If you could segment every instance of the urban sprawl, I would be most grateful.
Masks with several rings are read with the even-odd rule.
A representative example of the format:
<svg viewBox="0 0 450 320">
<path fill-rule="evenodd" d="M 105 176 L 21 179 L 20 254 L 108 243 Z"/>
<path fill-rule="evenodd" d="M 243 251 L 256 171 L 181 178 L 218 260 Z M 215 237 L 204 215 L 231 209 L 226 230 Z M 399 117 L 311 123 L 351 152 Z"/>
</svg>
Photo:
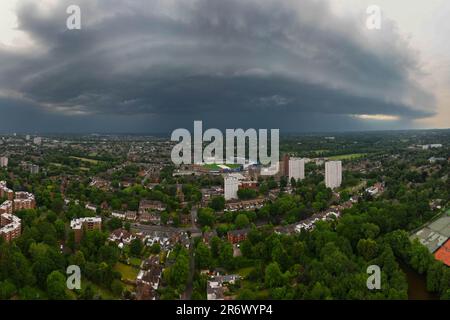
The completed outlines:
<svg viewBox="0 0 450 320">
<path fill-rule="evenodd" d="M 218 164 L 214 162 L 174 165 L 169 157 L 175 143 L 167 138 L 131 135 L 44 135 L 14 134 L 0 136 L 0 299 L 116 299 L 139 300 L 174 299 L 222 300 L 243 299 L 450 299 L 450 178 L 450 130 L 445 130 L 296 135 L 281 136 L 278 173 L 271 176 L 261 174 L 265 167 L 256 162 Z M 369 290 L 366 285 L 368 265 L 380 265 L 384 285 L 378 290 Z M 70 264 L 81 268 L 81 289 L 69 290 L 66 285 L 66 269 Z M 413 282 L 423 281 L 422 292 L 412 292 Z"/>
</svg>

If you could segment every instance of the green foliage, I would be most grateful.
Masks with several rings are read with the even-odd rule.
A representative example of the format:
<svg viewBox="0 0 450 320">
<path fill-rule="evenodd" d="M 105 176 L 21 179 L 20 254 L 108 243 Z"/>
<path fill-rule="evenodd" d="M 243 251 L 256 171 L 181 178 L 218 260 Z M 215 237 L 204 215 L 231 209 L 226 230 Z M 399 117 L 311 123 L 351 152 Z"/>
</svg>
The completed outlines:
<svg viewBox="0 0 450 320">
<path fill-rule="evenodd" d="M 46 282 L 48 298 L 52 300 L 63 300 L 67 299 L 66 288 L 66 279 L 62 273 L 58 271 L 52 271 L 48 276 Z"/>
<path fill-rule="evenodd" d="M 225 200 L 223 196 L 215 196 L 214 198 L 213 196 L 209 204 L 209 207 L 216 211 L 223 211 L 225 207 Z"/>
<path fill-rule="evenodd" d="M 237 229 L 242 229 L 247 228 L 250 222 L 246 214 L 240 214 L 236 216 L 235 223 Z"/>
<path fill-rule="evenodd" d="M 140 257 L 143 249 L 143 245 L 141 240 L 137 238 L 135 239 L 133 239 L 130 244 L 130 252 L 133 256 L 138 257 Z"/>
<path fill-rule="evenodd" d="M 212 227 L 214 224 L 216 220 L 216 217 L 213 209 L 209 208 L 200 208 L 198 211 L 198 222 L 203 226 L 208 226 Z"/>
</svg>

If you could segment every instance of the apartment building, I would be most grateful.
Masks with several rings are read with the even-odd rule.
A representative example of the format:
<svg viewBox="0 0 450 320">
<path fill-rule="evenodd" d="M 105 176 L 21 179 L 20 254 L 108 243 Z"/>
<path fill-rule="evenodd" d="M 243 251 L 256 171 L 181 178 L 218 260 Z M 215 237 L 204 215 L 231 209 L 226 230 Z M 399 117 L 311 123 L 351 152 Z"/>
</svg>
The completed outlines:
<svg viewBox="0 0 450 320">
<path fill-rule="evenodd" d="M 13 211 L 34 209 L 36 205 L 35 198 L 33 194 L 26 192 L 15 192 L 15 197 L 13 201 Z"/>
<path fill-rule="evenodd" d="M 73 219 L 70 224 L 71 229 L 74 231 L 75 238 L 75 242 L 78 243 L 80 242 L 84 231 L 101 230 L 102 220 L 100 217 L 84 217 L 86 218 L 81 218 Z"/>
<path fill-rule="evenodd" d="M 13 190 L 9 189 L 7 186 L 5 181 L 0 181 L 0 198 L 6 198 L 9 200 L 13 200 L 14 198 L 14 194 Z"/>
<path fill-rule="evenodd" d="M 16 216 L 12 214 L 6 213 L 2 213 L 0 217 L 0 237 L 2 237 L 5 241 L 9 242 L 14 239 L 20 236 L 21 234 L 21 219 Z"/>
<path fill-rule="evenodd" d="M 325 183 L 327 188 L 331 188 L 332 189 L 336 188 L 340 186 L 342 182 L 342 162 L 340 161 L 330 161 L 325 163 Z"/>
<path fill-rule="evenodd" d="M 21 234 L 21 219 L 13 214 L 16 211 L 26 209 L 32 209 L 36 207 L 35 199 L 34 195 L 30 193 L 26 192 L 18 192 L 14 193 L 11 189 L 7 188 L 5 181 L 0 181 L 0 197 L 9 199 L 0 205 L 0 236 L 8 242 L 20 236 Z"/>
<path fill-rule="evenodd" d="M 7 167 L 8 167 L 8 158 L 3 156 L 1 157 L 0 158 L 0 168 Z"/>
<path fill-rule="evenodd" d="M 239 188 L 239 178 L 232 175 L 226 175 L 224 179 L 224 196 L 225 200 L 237 199 L 238 197 L 237 192 Z"/>
<path fill-rule="evenodd" d="M 305 178 L 305 160 L 300 158 L 290 158 L 288 164 L 288 173 L 289 181 L 293 178 L 296 180 L 301 180 Z"/>
<path fill-rule="evenodd" d="M 228 231 L 227 234 L 227 238 L 230 243 L 234 244 L 238 243 L 247 239 L 248 233 L 251 230 L 247 229 L 244 229 L 240 230 L 236 230 Z"/>
</svg>

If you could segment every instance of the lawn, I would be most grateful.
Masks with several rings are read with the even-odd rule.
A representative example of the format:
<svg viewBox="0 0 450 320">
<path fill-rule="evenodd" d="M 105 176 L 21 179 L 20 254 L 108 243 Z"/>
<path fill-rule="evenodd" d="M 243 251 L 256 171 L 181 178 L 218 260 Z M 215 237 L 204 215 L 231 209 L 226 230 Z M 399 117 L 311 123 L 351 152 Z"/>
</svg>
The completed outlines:
<svg viewBox="0 0 450 320">
<path fill-rule="evenodd" d="M 116 300 L 120 299 L 120 298 L 116 296 L 109 290 L 99 286 L 96 284 L 86 279 L 83 279 L 82 282 L 82 290 L 86 285 L 90 285 L 95 293 L 100 295 L 101 296 L 103 300 Z"/>
<path fill-rule="evenodd" d="M 241 277 L 246 278 L 254 268 L 255 267 L 244 267 L 246 268 L 242 268 L 237 271 L 237 272 Z"/>
<path fill-rule="evenodd" d="M 214 163 L 210 164 L 205 164 L 202 166 L 210 170 L 222 170 L 222 169 L 218 164 Z M 240 167 L 242 165 L 238 164 L 232 164 L 224 163 L 223 165 L 231 169 L 235 169 Z"/>
<path fill-rule="evenodd" d="M 79 160 L 85 162 L 87 162 L 93 164 L 98 164 L 99 161 L 94 159 L 84 158 L 80 157 L 70 156 L 70 158 Z"/>
<path fill-rule="evenodd" d="M 328 157 L 329 160 L 351 160 L 364 157 L 368 155 L 365 153 L 355 153 L 351 154 L 339 155 Z"/>
<path fill-rule="evenodd" d="M 142 260 L 138 258 L 134 257 L 130 257 L 132 258 L 129 258 L 129 261 L 131 265 L 136 267 L 139 268 L 141 264 Z"/>
<path fill-rule="evenodd" d="M 121 273 L 122 277 L 122 279 L 126 279 L 134 281 L 136 278 L 139 272 L 139 269 L 135 267 L 118 262 L 114 267 L 114 271 L 115 270 Z"/>
</svg>

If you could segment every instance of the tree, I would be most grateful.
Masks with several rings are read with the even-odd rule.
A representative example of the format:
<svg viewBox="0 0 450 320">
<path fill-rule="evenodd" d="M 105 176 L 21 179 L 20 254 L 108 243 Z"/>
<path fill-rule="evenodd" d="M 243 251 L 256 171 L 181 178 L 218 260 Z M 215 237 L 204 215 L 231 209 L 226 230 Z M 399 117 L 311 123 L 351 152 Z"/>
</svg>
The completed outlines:
<svg viewBox="0 0 450 320">
<path fill-rule="evenodd" d="M 220 248 L 222 242 L 220 238 L 216 236 L 213 236 L 210 242 L 211 252 L 213 258 L 217 258 L 219 256 Z"/>
<path fill-rule="evenodd" d="M 57 234 L 58 239 L 65 239 L 65 224 L 63 220 L 59 219 L 57 219 L 54 224 Z"/>
<path fill-rule="evenodd" d="M 57 271 L 53 271 L 48 275 L 47 280 L 47 293 L 50 300 L 63 300 L 67 299 L 67 296 L 65 291 L 66 289 L 66 280 L 64 276 L 61 272 Z"/>
<path fill-rule="evenodd" d="M 321 300 L 329 298 L 331 298 L 331 294 L 330 289 L 321 283 L 319 282 L 317 282 L 312 289 L 309 295 L 309 299 L 316 300 Z"/>
<path fill-rule="evenodd" d="M 123 223 L 122 222 L 119 218 L 115 217 L 112 217 L 107 223 L 109 229 L 111 230 L 115 230 L 121 228 L 122 228 Z"/>
<path fill-rule="evenodd" d="M 411 257 L 410 261 L 411 265 L 418 273 L 423 274 L 428 268 L 428 267 L 433 260 L 433 259 L 428 250 L 428 249 L 417 241 L 414 241 L 411 247 Z"/>
<path fill-rule="evenodd" d="M 238 300 L 255 300 L 256 298 L 256 296 L 254 292 L 248 289 L 244 289 L 239 293 Z"/>
<path fill-rule="evenodd" d="M 94 298 L 94 294 L 95 294 L 94 290 L 91 285 L 86 285 L 83 290 L 80 298 L 84 300 L 93 300 Z"/>
<path fill-rule="evenodd" d="M 167 268 L 166 267 L 165 276 L 170 286 L 177 289 L 180 292 L 185 290 L 187 282 L 189 275 L 189 257 L 188 252 L 185 248 L 181 248 L 177 254 L 175 263 L 171 267 Z"/>
<path fill-rule="evenodd" d="M 154 243 L 150 248 L 150 253 L 155 254 L 159 254 L 161 250 L 161 247 L 159 243 Z"/>
<path fill-rule="evenodd" d="M 266 287 L 271 288 L 273 288 L 278 287 L 283 285 L 283 275 L 279 267 L 278 263 L 274 262 L 269 264 L 266 268 L 265 273 L 265 283 Z"/>
<path fill-rule="evenodd" d="M 253 189 L 243 188 L 245 189 L 239 189 L 237 192 L 238 198 L 242 200 L 252 199 L 257 197 L 258 195 L 257 191 Z"/>
<path fill-rule="evenodd" d="M 11 298 L 16 292 L 16 287 L 10 280 L 6 280 L 4 281 L 0 281 L 0 300 L 7 300 Z"/>
<path fill-rule="evenodd" d="M 120 255 L 120 251 L 117 246 L 113 245 L 104 245 L 99 249 L 98 254 L 99 261 L 103 261 L 108 263 L 110 265 L 114 265 L 118 260 Z"/>
<path fill-rule="evenodd" d="M 136 238 L 137 239 L 133 239 L 130 244 L 130 253 L 134 256 L 139 257 L 141 254 L 143 247 L 143 245 L 140 239 Z"/>
<path fill-rule="evenodd" d="M 168 223 L 170 216 L 168 212 L 165 211 L 161 213 L 160 218 L 161 224 L 166 225 Z"/>
<path fill-rule="evenodd" d="M 212 198 L 209 204 L 209 207 L 216 211 L 223 211 L 225 207 L 225 200 L 223 196 L 216 196 Z"/>
<path fill-rule="evenodd" d="M 198 220 L 201 226 L 208 226 L 212 227 L 214 225 L 216 218 L 214 212 L 211 208 L 200 208 L 198 211 Z"/>
<path fill-rule="evenodd" d="M 432 292 L 439 292 L 441 288 L 441 281 L 443 274 L 444 270 L 444 266 L 438 261 L 433 261 L 430 265 L 427 272 L 427 290 L 431 291 Z"/>
<path fill-rule="evenodd" d="M 123 291 L 124 287 L 121 281 L 117 279 L 116 279 L 112 281 L 111 285 L 111 289 L 113 293 L 117 296 L 121 296 Z"/>
<path fill-rule="evenodd" d="M 248 226 L 250 222 L 247 216 L 248 215 L 243 214 L 239 214 L 236 216 L 235 223 L 237 229 L 242 229 Z"/>
<path fill-rule="evenodd" d="M 40 291 L 34 287 L 28 286 L 26 286 L 19 290 L 19 295 L 21 300 L 37 300 L 42 299 L 42 296 L 41 291 Z"/>
<path fill-rule="evenodd" d="M 221 265 L 231 270 L 234 266 L 233 250 L 233 246 L 229 243 L 227 242 L 223 242 L 220 248 L 219 259 Z"/>
<path fill-rule="evenodd" d="M 211 254 L 210 250 L 207 245 L 202 242 L 199 242 L 196 248 L 195 253 L 195 258 L 196 264 L 199 269 L 204 269 L 209 268 L 209 267 L 211 263 Z"/>
<path fill-rule="evenodd" d="M 360 239 L 357 245 L 357 250 L 360 255 L 363 256 L 366 261 L 368 261 L 374 258 L 377 254 L 378 250 L 378 247 L 377 242 L 371 239 Z"/>
</svg>

